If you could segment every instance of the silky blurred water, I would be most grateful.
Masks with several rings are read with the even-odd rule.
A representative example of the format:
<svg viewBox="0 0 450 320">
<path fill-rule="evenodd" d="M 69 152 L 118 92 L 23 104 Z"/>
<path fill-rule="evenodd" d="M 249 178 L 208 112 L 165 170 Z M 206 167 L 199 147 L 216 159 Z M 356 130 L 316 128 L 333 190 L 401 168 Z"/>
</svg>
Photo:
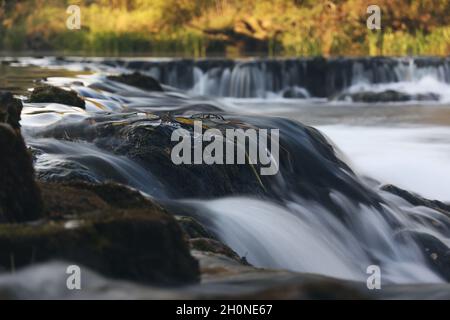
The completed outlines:
<svg viewBox="0 0 450 320">
<path fill-rule="evenodd" d="M 155 108 L 165 108 L 202 102 L 210 103 L 228 112 L 237 114 L 287 117 L 315 127 L 324 132 L 340 152 L 342 158 L 361 176 L 367 176 L 381 183 L 391 183 L 434 199 L 450 201 L 450 160 L 450 106 L 444 98 L 438 102 L 420 102 L 369 104 L 315 98 L 299 99 L 284 99 L 277 95 L 261 98 L 241 99 L 217 97 L 192 97 L 190 92 L 150 93 L 106 80 L 104 75 L 85 72 L 82 64 L 75 64 L 67 69 L 37 69 L 30 60 L 16 66 L 2 66 L 5 75 L 0 85 L 5 89 L 12 89 L 18 95 L 24 94 L 36 76 L 45 77 L 48 84 L 70 87 L 86 98 L 87 110 L 56 104 L 25 104 L 22 123 L 25 137 L 29 145 L 40 150 L 36 164 L 37 170 L 50 171 L 53 167 L 66 168 L 69 175 L 74 163 L 94 181 L 114 180 L 131 186 L 156 198 L 166 198 L 167 194 L 152 174 L 130 159 L 106 152 L 89 143 L 78 141 L 66 141 L 34 137 L 35 131 L 58 121 L 77 122 L 96 112 L 120 112 L 128 107 L 150 112 Z M 448 218 L 430 209 L 412 207 L 399 198 L 383 194 L 372 184 L 373 192 L 379 193 L 385 202 L 383 210 L 361 205 L 335 191 L 330 195 L 345 214 L 342 222 L 320 203 L 311 202 L 285 190 L 286 198 L 282 204 L 270 200 L 236 197 L 209 200 L 185 199 L 185 204 L 193 208 L 198 218 L 224 242 L 255 266 L 287 269 L 361 281 L 365 279 L 367 266 L 374 263 L 382 264 L 386 281 L 394 283 L 434 283 L 444 281 L 426 262 L 414 240 L 405 243 L 397 239 L 393 221 L 405 230 L 423 232 L 432 235 L 450 247 L 449 235 L 435 226 L 448 223 Z M 111 89 L 112 93 L 85 87 L 97 82 Z M 104 68 L 94 64 L 94 72 L 113 72 L 114 68 Z M 412 220 L 412 215 L 427 217 L 434 223 Z M 436 88 L 446 94 L 447 83 Z M 412 79 L 420 86 L 421 79 Z"/>
</svg>

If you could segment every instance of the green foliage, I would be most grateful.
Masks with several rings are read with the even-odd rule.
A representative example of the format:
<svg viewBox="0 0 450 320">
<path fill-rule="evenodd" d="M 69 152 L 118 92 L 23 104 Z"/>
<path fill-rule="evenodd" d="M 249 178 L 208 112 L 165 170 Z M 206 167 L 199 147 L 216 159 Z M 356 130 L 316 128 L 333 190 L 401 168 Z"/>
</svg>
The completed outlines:
<svg viewBox="0 0 450 320">
<path fill-rule="evenodd" d="M 450 48 L 450 0 L 404 0 L 400 1 L 382 0 L 376 1 L 382 11 L 382 31 L 371 31 L 366 28 L 367 6 L 374 3 L 369 0 L 163 0 L 49 0 L 0 0 L 0 50 L 47 50 L 52 49 L 65 52 L 118 55 L 123 54 L 138 54 L 198 56 L 229 53 L 237 55 L 258 51 L 262 54 L 275 55 L 313 56 L 320 55 L 401 55 L 412 54 L 435 55 L 449 55 Z M 79 4 L 82 11 L 82 30 L 72 31 L 65 28 L 66 9 L 69 4 Z"/>
</svg>

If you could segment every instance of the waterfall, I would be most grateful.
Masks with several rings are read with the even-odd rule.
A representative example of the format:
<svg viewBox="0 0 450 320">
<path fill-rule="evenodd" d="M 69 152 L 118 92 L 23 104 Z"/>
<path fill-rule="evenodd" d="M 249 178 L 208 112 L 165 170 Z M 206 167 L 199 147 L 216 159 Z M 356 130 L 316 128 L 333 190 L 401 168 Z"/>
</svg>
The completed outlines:
<svg viewBox="0 0 450 320">
<path fill-rule="evenodd" d="M 90 107 L 86 110 L 78 110 L 55 104 L 25 104 L 22 124 L 26 141 L 36 154 L 35 166 L 39 179 L 51 181 L 64 181 L 78 179 L 93 182 L 112 180 L 129 185 L 161 201 L 179 204 L 226 244 L 255 266 L 287 269 L 361 281 L 367 278 L 366 269 L 370 264 L 382 267 L 384 280 L 390 283 L 435 283 L 450 279 L 448 267 L 437 264 L 424 248 L 435 246 L 432 253 L 444 258 L 449 246 L 450 217 L 439 210 L 409 203 L 399 196 L 380 190 L 374 182 L 370 185 L 347 165 L 335 151 L 332 143 L 317 130 L 289 118 L 261 116 L 235 112 L 229 114 L 211 99 L 201 101 L 222 112 L 219 120 L 210 119 L 208 126 L 246 128 L 280 128 L 280 172 L 275 176 L 256 176 L 252 167 L 177 166 L 167 158 L 171 132 L 183 123 L 161 112 L 161 106 L 170 106 L 182 116 L 184 111 L 196 112 L 196 100 L 167 88 L 166 92 L 145 92 L 118 84 L 97 75 L 82 77 L 87 84 L 102 83 L 96 97 L 89 86 L 80 89 L 73 79 L 59 78 L 46 80 L 56 85 L 68 86 L 102 106 L 102 100 L 118 102 L 125 101 L 131 109 Z M 127 61 L 125 67 L 150 74 L 166 84 L 200 94 L 214 96 L 267 98 L 270 93 L 293 91 L 322 98 L 364 84 L 371 87 L 420 82 L 420 87 L 430 79 L 446 86 L 449 82 L 449 59 L 396 59 L 390 58 L 325 60 L 315 59 L 254 60 L 207 60 Z M 350 128 L 345 140 L 356 139 L 354 128 Z M 402 154 L 398 168 L 409 160 Z M 364 144 L 374 139 L 363 139 Z M 442 179 L 442 172 L 435 175 Z M 383 152 L 377 149 L 370 152 Z"/>
<path fill-rule="evenodd" d="M 332 59 L 314 58 L 282 59 L 246 59 L 238 60 L 216 59 L 207 59 L 195 60 L 179 59 L 156 61 L 125 61 L 124 66 L 129 69 L 141 71 L 154 77 L 162 83 L 200 95 L 240 98 L 265 98 L 275 96 L 285 97 L 297 89 L 301 89 L 314 97 L 330 97 L 355 85 L 365 84 L 369 85 L 410 82 L 418 82 L 425 78 L 430 78 L 441 84 L 450 85 L 450 58 L 413 58 L 380 58 L 336 58 Z M 103 62 L 109 65 L 114 62 L 107 60 Z"/>
<path fill-rule="evenodd" d="M 408 215 L 395 208 L 394 202 L 401 203 L 398 199 L 392 201 L 388 219 L 374 208 L 352 204 L 347 197 L 334 193 L 336 200 L 346 207 L 346 218 L 352 222 L 347 224 L 317 203 L 298 198 L 296 202 L 288 202 L 284 205 L 275 204 L 268 201 L 239 197 L 218 199 L 206 202 L 192 201 L 185 201 L 196 209 L 195 217 L 201 221 L 223 241 L 251 263 L 260 267 L 281 268 L 303 272 L 323 274 L 344 279 L 363 281 L 367 278 L 366 269 L 369 265 L 378 264 L 383 270 L 383 281 L 387 283 L 417 283 L 422 282 L 431 283 L 444 281 L 430 269 L 416 245 L 412 242 L 402 242 L 393 228 L 390 219 L 396 220 L 406 230 L 414 230 L 426 228 L 433 234 L 438 234 L 437 229 L 433 231 L 431 227 L 410 219 Z M 444 235 L 438 237 L 445 239 Z M 439 219 L 439 214 L 434 217 Z"/>
</svg>

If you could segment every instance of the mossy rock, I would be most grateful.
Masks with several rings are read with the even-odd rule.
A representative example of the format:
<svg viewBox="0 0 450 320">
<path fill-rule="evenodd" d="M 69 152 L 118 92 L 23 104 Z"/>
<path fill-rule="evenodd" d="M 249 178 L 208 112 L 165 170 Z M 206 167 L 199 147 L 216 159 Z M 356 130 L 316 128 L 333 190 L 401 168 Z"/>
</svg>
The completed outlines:
<svg viewBox="0 0 450 320">
<path fill-rule="evenodd" d="M 58 103 L 66 105 L 73 106 L 85 109 L 85 102 L 75 91 L 71 90 L 65 90 L 61 88 L 52 86 L 42 86 L 34 89 L 30 97 L 29 101 L 33 103 Z"/>
<path fill-rule="evenodd" d="M 158 81 L 153 78 L 149 76 L 144 75 L 138 72 L 135 72 L 131 74 L 123 74 L 116 76 L 108 76 L 107 78 L 110 80 L 126 84 L 135 87 L 146 90 L 153 91 L 160 91 L 160 92 L 164 91 L 162 87 Z"/>
<path fill-rule="evenodd" d="M 145 209 L 155 211 L 165 211 L 162 207 L 155 203 L 145 198 L 137 191 L 120 184 L 112 183 L 94 184 L 78 181 L 80 182 L 62 183 L 54 183 L 40 182 L 39 184 L 43 200 L 45 204 L 45 212 L 46 216 L 54 219 L 64 218 L 66 216 L 86 216 L 100 212 L 106 212 L 112 209 Z"/>
<path fill-rule="evenodd" d="M 42 217 L 42 210 L 43 206 L 39 189 L 34 180 L 34 171 L 31 157 L 26 147 L 20 132 L 16 131 L 9 125 L 0 123 L 0 223 L 5 223 L 22 222 L 36 220 Z"/>
<path fill-rule="evenodd" d="M 146 199 L 137 192 L 124 186 L 114 184 L 92 185 L 86 183 L 66 184 L 50 184 L 42 183 L 41 185 L 47 218 L 32 224 L 0 224 L 0 267 L 9 271 L 36 263 L 57 259 L 88 267 L 110 277 L 152 284 L 184 284 L 198 281 L 199 275 L 198 263 L 190 254 L 188 245 L 183 237 L 183 233 L 173 216 L 158 205 Z M 113 197 L 123 193 L 124 199 Z"/>
</svg>

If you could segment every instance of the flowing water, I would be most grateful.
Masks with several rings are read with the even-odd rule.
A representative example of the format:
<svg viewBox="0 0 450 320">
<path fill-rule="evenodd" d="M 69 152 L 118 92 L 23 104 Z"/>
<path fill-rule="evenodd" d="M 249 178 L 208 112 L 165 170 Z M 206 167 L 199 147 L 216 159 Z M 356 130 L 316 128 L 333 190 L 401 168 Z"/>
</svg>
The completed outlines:
<svg viewBox="0 0 450 320">
<path fill-rule="evenodd" d="M 450 217 L 438 211 L 423 207 L 415 207 L 399 197 L 380 190 L 380 185 L 389 183 L 437 200 L 450 202 L 450 60 L 430 58 L 404 59 L 337 59 L 326 63 L 320 59 L 274 60 L 192 60 L 134 59 L 129 60 L 75 59 L 64 61 L 52 59 L 22 59 L 2 69 L 2 74 L 20 72 L 22 76 L 5 83 L 5 78 L 0 81 L 2 87 L 13 88 L 19 95 L 35 75 L 32 71 L 39 65 L 48 83 L 73 88 L 87 99 L 87 111 L 56 104 L 25 104 L 22 123 L 27 143 L 37 151 L 36 169 L 40 178 L 54 180 L 80 177 L 89 181 L 114 180 L 131 186 L 154 198 L 185 208 L 224 242 L 255 266 L 277 268 L 327 275 L 339 278 L 366 281 L 366 267 L 373 264 L 381 266 L 386 283 L 436 283 L 448 280 L 425 257 L 414 235 L 428 235 L 450 249 Z M 281 168 L 278 176 L 270 181 L 269 192 L 275 196 L 224 194 L 220 196 L 184 195 L 159 176 L 157 171 L 135 160 L 102 147 L 93 139 L 64 139 L 42 135 L 43 130 L 57 123 L 66 125 L 80 123 L 96 114 L 116 114 L 133 110 L 147 125 L 158 126 L 159 122 L 151 118 L 148 113 L 163 110 L 201 110 L 206 103 L 228 115 L 261 127 L 278 127 L 292 157 L 292 163 Z M 107 80 L 103 74 L 137 70 L 155 77 L 165 85 L 166 93 L 151 93 Z M 277 117 L 289 118 L 316 127 L 334 143 L 340 158 L 356 172 L 356 177 L 347 169 L 328 162 L 302 127 Z M 380 93 L 392 90 L 409 96 L 408 101 L 367 103 L 335 98 L 341 93 Z M 418 94 L 433 98 L 416 100 Z"/>
</svg>

